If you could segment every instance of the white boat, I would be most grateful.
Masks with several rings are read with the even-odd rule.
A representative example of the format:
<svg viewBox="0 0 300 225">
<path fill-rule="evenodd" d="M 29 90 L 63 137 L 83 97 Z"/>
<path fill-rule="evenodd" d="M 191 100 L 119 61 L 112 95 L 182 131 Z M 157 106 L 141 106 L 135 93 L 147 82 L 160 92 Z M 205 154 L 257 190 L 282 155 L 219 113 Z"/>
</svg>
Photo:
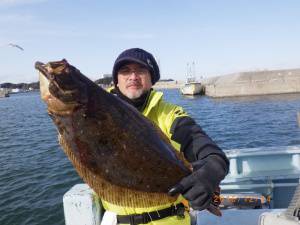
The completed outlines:
<svg viewBox="0 0 300 225">
<path fill-rule="evenodd" d="M 189 82 L 185 83 L 185 84 L 180 90 L 183 95 L 199 95 L 204 93 L 204 86 L 199 82 L 193 81 L 195 82 Z"/>
<path fill-rule="evenodd" d="M 300 217 L 300 187 L 299 183 L 300 173 L 300 146 L 286 146 L 282 147 L 265 147 L 249 149 L 237 149 L 224 151 L 230 161 L 230 171 L 228 175 L 221 184 L 221 206 L 223 217 L 217 217 L 209 213 L 205 210 L 201 211 L 193 211 L 190 213 L 193 218 L 194 224 L 201 225 L 299 225 Z M 81 225 L 79 224 L 93 225 L 100 224 L 102 210 L 100 200 L 93 191 L 85 184 L 77 184 L 65 194 L 63 200 L 66 225 Z"/>
<path fill-rule="evenodd" d="M 190 67 L 188 63 L 187 66 L 187 77 L 186 82 L 182 88 L 181 87 L 180 92 L 184 95 L 196 95 L 203 94 L 204 92 L 204 87 L 201 82 L 197 81 L 195 75 L 196 74 L 195 69 L 195 64 L 193 61 L 193 63 Z"/>
</svg>

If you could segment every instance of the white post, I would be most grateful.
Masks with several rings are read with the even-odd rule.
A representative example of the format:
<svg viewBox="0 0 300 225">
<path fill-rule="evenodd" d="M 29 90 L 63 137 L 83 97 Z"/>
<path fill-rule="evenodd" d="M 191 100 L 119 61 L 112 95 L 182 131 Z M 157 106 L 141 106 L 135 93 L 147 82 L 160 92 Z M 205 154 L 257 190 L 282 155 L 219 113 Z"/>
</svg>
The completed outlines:
<svg viewBox="0 0 300 225">
<path fill-rule="evenodd" d="M 100 217 L 101 211 L 100 202 L 98 197 L 92 189 L 86 184 L 78 184 L 74 186 L 64 195 L 63 200 L 65 220 L 65 225 L 100 225 Z"/>
<path fill-rule="evenodd" d="M 299 170 L 300 168 L 300 155 L 298 154 L 293 154 L 292 157 L 292 164 L 295 169 Z"/>
<path fill-rule="evenodd" d="M 250 169 L 249 161 L 245 159 L 242 161 L 242 173 L 245 175 L 251 172 L 251 167 Z"/>
<path fill-rule="evenodd" d="M 231 158 L 230 161 L 230 173 L 233 177 L 234 176 L 238 175 L 237 158 Z"/>
</svg>

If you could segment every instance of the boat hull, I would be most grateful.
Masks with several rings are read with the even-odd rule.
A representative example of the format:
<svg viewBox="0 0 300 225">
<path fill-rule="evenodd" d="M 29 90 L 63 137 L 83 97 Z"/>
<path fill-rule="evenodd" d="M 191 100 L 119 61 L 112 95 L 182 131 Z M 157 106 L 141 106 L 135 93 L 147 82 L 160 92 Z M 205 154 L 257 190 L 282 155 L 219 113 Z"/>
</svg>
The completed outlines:
<svg viewBox="0 0 300 225">
<path fill-rule="evenodd" d="M 181 88 L 181 93 L 184 95 L 198 95 L 203 94 L 203 85 L 200 83 L 187 83 L 189 84 L 185 84 L 185 86 Z"/>
</svg>

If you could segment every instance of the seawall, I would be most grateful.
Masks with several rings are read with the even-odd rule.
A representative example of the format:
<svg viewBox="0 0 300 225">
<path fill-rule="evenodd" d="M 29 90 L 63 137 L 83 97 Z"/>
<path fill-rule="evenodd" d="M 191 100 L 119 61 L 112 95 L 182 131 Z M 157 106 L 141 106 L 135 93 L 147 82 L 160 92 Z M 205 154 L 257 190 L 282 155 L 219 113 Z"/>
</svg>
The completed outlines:
<svg viewBox="0 0 300 225">
<path fill-rule="evenodd" d="M 182 81 L 159 81 L 152 87 L 155 89 L 177 89 L 181 88 L 184 84 L 184 82 Z"/>
<path fill-rule="evenodd" d="M 238 96 L 261 95 L 272 94 L 295 93 L 300 93 L 300 69 L 290 69 L 288 70 L 271 70 L 261 71 L 245 72 L 237 73 L 221 76 L 206 79 L 202 82 L 205 86 L 205 94 L 212 97 L 225 97 Z"/>
</svg>

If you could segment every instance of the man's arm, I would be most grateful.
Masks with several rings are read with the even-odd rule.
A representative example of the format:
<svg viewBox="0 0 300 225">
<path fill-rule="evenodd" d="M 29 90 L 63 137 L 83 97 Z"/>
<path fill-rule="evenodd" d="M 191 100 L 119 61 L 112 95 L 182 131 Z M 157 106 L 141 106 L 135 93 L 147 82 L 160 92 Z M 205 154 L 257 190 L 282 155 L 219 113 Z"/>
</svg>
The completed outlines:
<svg viewBox="0 0 300 225">
<path fill-rule="evenodd" d="M 173 123 L 171 127 L 171 131 L 172 135 L 171 139 L 182 145 L 181 146 L 181 150 L 184 154 L 185 158 L 190 162 L 193 162 L 197 160 L 206 158 L 209 155 L 214 154 L 219 156 L 224 159 L 225 163 L 229 165 L 228 159 L 224 153 L 217 145 L 201 128 L 193 119 L 188 116 L 182 117 L 177 117 Z"/>
<path fill-rule="evenodd" d="M 172 195 L 180 193 L 188 200 L 190 201 L 191 205 L 194 209 L 201 210 L 207 208 L 211 201 L 213 193 L 227 174 L 229 169 L 229 162 L 225 154 L 201 128 L 193 119 L 187 116 L 176 118 L 171 127 L 172 139 L 181 145 L 181 150 L 184 154 L 185 158 L 193 165 L 193 173 L 189 176 L 182 179 L 180 183 L 171 189 L 169 193 Z"/>
</svg>

